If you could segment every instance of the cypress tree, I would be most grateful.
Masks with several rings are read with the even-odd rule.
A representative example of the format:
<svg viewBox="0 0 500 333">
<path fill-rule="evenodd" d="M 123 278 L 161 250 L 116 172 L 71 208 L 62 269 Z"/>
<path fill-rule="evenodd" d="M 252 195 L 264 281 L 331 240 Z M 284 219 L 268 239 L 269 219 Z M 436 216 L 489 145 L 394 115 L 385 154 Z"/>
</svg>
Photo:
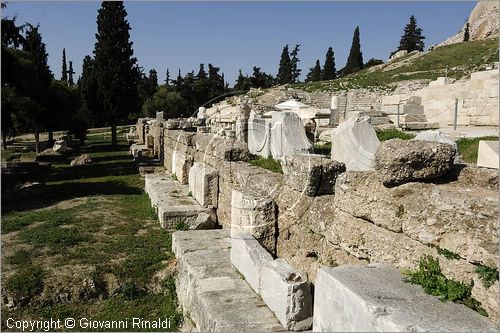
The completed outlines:
<svg viewBox="0 0 500 333">
<path fill-rule="evenodd" d="M 249 79 L 248 77 L 243 75 L 242 72 L 242 70 L 240 68 L 239 73 L 236 82 L 234 86 L 234 90 L 238 91 L 243 90 L 249 90 L 250 86 Z"/>
<path fill-rule="evenodd" d="M 288 44 L 283 49 L 281 56 L 277 77 L 277 80 L 278 84 L 284 84 L 293 83 L 292 72 L 292 65 L 288 48 Z"/>
<path fill-rule="evenodd" d="M 157 91 L 158 85 L 158 78 L 157 73 L 155 69 L 151 69 L 149 72 L 148 83 L 149 92 L 151 96 Z"/>
<path fill-rule="evenodd" d="M 361 70 L 363 67 L 363 60 L 361 48 L 360 43 L 360 39 L 359 26 L 357 26 L 354 32 L 352 43 L 349 55 L 347 61 L 346 65 L 342 71 L 342 75 L 347 75 L 354 72 Z"/>
<path fill-rule="evenodd" d="M 132 42 L 130 42 L 130 25 L 126 19 L 127 13 L 122 2 L 104 1 L 98 11 L 96 42 L 94 51 L 95 59 L 95 67 L 98 85 L 98 94 L 106 119 L 112 130 L 112 145 L 117 145 L 116 126 L 131 114 L 136 114 L 138 107 L 138 93 L 137 89 L 139 78 L 139 72 L 136 64 L 137 60 L 133 56 Z"/>
<path fill-rule="evenodd" d="M 69 61 L 68 79 L 68 85 L 71 87 L 75 86 L 74 85 L 73 74 L 75 74 L 75 72 L 73 70 L 72 61 Z"/>
<path fill-rule="evenodd" d="M 465 29 L 464 34 L 463 42 L 468 42 L 470 39 L 470 24 L 467 22 Z"/>
<path fill-rule="evenodd" d="M 169 68 L 167 68 L 166 75 L 165 83 L 168 87 L 170 84 L 170 75 Z"/>
<path fill-rule="evenodd" d="M 295 47 L 290 54 L 291 58 L 291 69 L 292 83 L 296 83 L 299 82 L 300 72 L 301 74 L 301 69 L 298 68 L 298 62 L 300 61 L 298 58 L 298 54 L 300 46 L 301 45 L 296 45 Z"/>
<path fill-rule="evenodd" d="M 332 80 L 336 78 L 336 74 L 335 61 L 334 53 L 332 47 L 329 47 L 326 54 L 325 61 L 323 68 L 323 70 L 321 73 L 321 79 L 324 80 Z"/>
<path fill-rule="evenodd" d="M 320 62 L 319 60 L 316 60 L 315 66 L 310 68 L 309 74 L 308 72 L 305 82 L 317 82 L 321 80 L 322 78 L 322 73 L 321 69 Z"/>
<path fill-rule="evenodd" d="M 62 63 L 62 69 L 61 80 L 66 83 L 67 83 L 68 78 L 67 75 L 67 70 L 66 59 L 65 48 L 63 48 Z"/>
<path fill-rule="evenodd" d="M 82 71 L 79 87 L 82 104 L 82 111 L 88 115 L 91 127 L 99 127 L 104 126 L 104 115 L 102 112 L 97 94 L 98 92 L 98 88 L 96 80 L 95 63 L 93 59 L 88 55 L 86 55 L 83 60 Z"/>
<path fill-rule="evenodd" d="M 45 45 L 42 41 L 42 37 L 39 31 L 39 26 L 35 26 L 28 24 L 28 28 L 23 46 L 23 51 L 28 52 L 33 63 L 36 69 L 36 82 L 30 83 L 33 85 L 38 85 L 37 89 L 33 91 L 33 103 L 29 103 L 34 107 L 30 108 L 33 112 L 30 116 L 30 121 L 33 125 L 36 145 L 36 152 L 39 153 L 39 135 L 40 131 L 44 125 L 47 125 L 49 136 L 49 144 L 53 142 L 53 123 L 51 117 L 50 111 L 48 111 L 46 106 L 50 103 L 49 92 L 50 87 L 53 76 L 48 64 L 48 56 Z"/>
<path fill-rule="evenodd" d="M 409 22 L 404 29 L 404 33 L 401 37 L 400 44 L 397 50 L 407 50 L 408 53 L 416 50 L 420 51 L 424 51 L 424 44 L 423 40 L 426 38 L 422 34 L 422 29 L 417 27 L 417 22 L 416 18 L 412 15 Z"/>
</svg>

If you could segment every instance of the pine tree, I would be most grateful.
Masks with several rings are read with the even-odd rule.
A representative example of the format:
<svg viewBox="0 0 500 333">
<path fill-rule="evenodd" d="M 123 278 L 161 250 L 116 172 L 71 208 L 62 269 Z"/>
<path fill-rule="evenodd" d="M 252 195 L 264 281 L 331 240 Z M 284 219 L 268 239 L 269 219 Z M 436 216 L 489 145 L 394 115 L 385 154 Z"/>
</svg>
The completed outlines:
<svg viewBox="0 0 500 333">
<path fill-rule="evenodd" d="M 281 56 L 277 77 L 277 80 L 278 84 L 284 84 L 293 83 L 292 70 L 292 65 L 288 48 L 287 44 L 283 49 Z"/>
<path fill-rule="evenodd" d="M 322 78 L 322 72 L 319 60 L 316 60 L 315 66 L 310 68 L 309 73 L 308 73 L 305 81 L 308 82 L 317 82 L 321 80 Z"/>
<path fill-rule="evenodd" d="M 243 75 L 242 72 L 241 68 L 239 71 L 239 74 L 236 81 L 236 82 L 234 86 L 234 90 L 239 91 L 244 91 L 249 90 L 250 86 L 249 79 L 248 77 Z"/>
<path fill-rule="evenodd" d="M 66 83 L 67 83 L 68 78 L 67 73 L 67 68 L 66 59 L 65 48 L 63 48 L 62 63 L 62 69 L 61 80 Z"/>
<path fill-rule="evenodd" d="M 332 80 L 336 78 L 336 74 L 335 61 L 334 53 L 332 47 L 329 47 L 326 54 L 325 61 L 323 68 L 323 70 L 321 73 L 321 79 L 324 80 Z"/>
<path fill-rule="evenodd" d="M 112 133 L 112 145 L 117 145 L 116 126 L 130 115 L 135 114 L 138 110 L 138 94 L 137 89 L 139 78 L 139 71 L 137 67 L 136 60 L 133 56 L 132 42 L 130 42 L 130 25 L 126 19 L 127 13 L 122 2 L 104 1 L 98 11 L 96 42 L 94 51 L 96 76 L 98 84 L 98 94 L 107 122 L 111 125 Z"/>
<path fill-rule="evenodd" d="M 166 75 L 165 83 L 168 87 L 170 84 L 170 75 L 169 68 L 167 68 Z"/>
<path fill-rule="evenodd" d="M 363 60 L 361 48 L 360 43 L 360 39 L 359 26 L 357 26 L 354 32 L 352 43 L 349 55 L 347 61 L 346 65 L 342 71 L 342 75 L 347 75 L 354 72 L 361 70 L 363 67 Z"/>
<path fill-rule="evenodd" d="M 75 74 L 75 72 L 73 70 L 72 61 L 69 61 L 68 79 L 68 85 L 71 87 L 75 86 L 74 85 L 73 74 Z"/>
<path fill-rule="evenodd" d="M 155 69 L 151 69 L 149 72 L 148 83 L 149 92 L 151 96 L 155 93 L 158 87 L 158 78 L 157 73 Z"/>
<path fill-rule="evenodd" d="M 223 75 L 219 75 L 220 68 L 218 67 L 213 66 L 212 64 L 208 64 L 208 98 L 211 99 L 216 97 L 224 93 L 224 80 Z"/>
<path fill-rule="evenodd" d="M 468 42 L 470 39 L 470 24 L 467 22 L 465 29 L 464 34 L 463 42 Z"/>
<path fill-rule="evenodd" d="M 301 45 L 296 45 L 295 47 L 290 54 L 291 58 L 291 69 L 292 83 L 298 83 L 301 71 L 302 70 L 298 68 L 298 62 L 301 62 L 298 58 L 298 54 L 300 46 Z"/>
<path fill-rule="evenodd" d="M 424 51 L 424 44 L 423 40 L 426 38 L 422 34 L 422 29 L 417 27 L 417 23 L 416 18 L 412 15 L 409 22 L 404 29 L 404 33 L 401 37 L 400 44 L 397 50 L 405 50 L 409 53 L 416 50 L 420 51 Z"/>
</svg>

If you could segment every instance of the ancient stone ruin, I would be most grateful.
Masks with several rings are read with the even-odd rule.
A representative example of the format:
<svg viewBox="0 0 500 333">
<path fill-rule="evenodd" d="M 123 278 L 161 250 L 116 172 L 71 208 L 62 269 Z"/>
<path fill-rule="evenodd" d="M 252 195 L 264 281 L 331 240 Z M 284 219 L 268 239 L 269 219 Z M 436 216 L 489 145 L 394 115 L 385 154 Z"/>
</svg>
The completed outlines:
<svg viewBox="0 0 500 333">
<path fill-rule="evenodd" d="M 184 229 L 173 234 L 172 248 L 177 258 L 177 294 L 184 312 L 200 331 L 273 331 L 286 330 L 341 331 L 493 331 L 498 323 L 498 280 L 486 287 L 476 270 L 479 265 L 498 270 L 498 176 L 495 170 L 460 163 L 455 143 L 439 131 L 422 132 L 413 140 L 378 140 L 369 112 L 351 112 L 338 124 L 331 122 L 331 115 L 318 117 L 321 112 L 311 112 L 306 120 L 299 115 L 303 107 L 296 110 L 258 107 L 247 99 L 233 107 L 223 103 L 207 110 L 207 125 L 198 127 L 194 119 L 139 119 L 134 131 L 125 135 L 132 141 L 130 152 L 141 165 L 148 162 L 163 166 L 164 171 L 145 174 L 145 187 L 163 229 Z M 407 282 L 403 272 L 418 269 L 421 259 L 428 256 L 438 259 L 442 276 L 471 288 L 471 295 L 487 314 L 488 318 L 461 304 L 446 302 L 425 293 L 422 287 Z M 421 98 L 396 96 L 381 103 L 386 118 L 399 108 L 402 124 L 423 123 Z M 314 153 L 313 146 L 319 135 L 307 136 L 309 119 L 320 126 L 331 126 L 332 157 Z M 255 155 L 280 161 L 282 173 L 274 172 L 251 164 Z M 490 166 L 491 161 L 483 157 L 477 165 Z M 489 148 L 492 144 L 481 144 L 480 157 Z"/>
</svg>

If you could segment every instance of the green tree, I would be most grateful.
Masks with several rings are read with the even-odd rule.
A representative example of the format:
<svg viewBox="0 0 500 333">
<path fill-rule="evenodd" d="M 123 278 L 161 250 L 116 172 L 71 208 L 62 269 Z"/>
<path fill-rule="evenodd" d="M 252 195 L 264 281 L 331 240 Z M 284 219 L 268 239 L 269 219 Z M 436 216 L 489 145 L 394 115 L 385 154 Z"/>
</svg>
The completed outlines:
<svg viewBox="0 0 500 333">
<path fill-rule="evenodd" d="M 165 83 L 168 87 L 170 84 L 170 75 L 169 68 L 167 68 L 166 75 Z"/>
<path fill-rule="evenodd" d="M 468 21 L 465 28 L 463 42 L 468 42 L 470 39 L 470 25 Z"/>
<path fill-rule="evenodd" d="M 112 134 L 111 139 L 113 145 L 117 144 L 116 126 L 128 118 L 128 116 L 136 113 L 138 106 L 138 94 L 137 89 L 139 77 L 136 59 L 133 55 L 132 43 L 129 35 L 130 26 L 126 18 L 127 14 L 122 1 L 104 1 L 98 11 L 96 42 L 94 51 L 96 76 L 98 85 L 98 97 L 107 122 L 111 127 Z"/>
<path fill-rule="evenodd" d="M 417 20 L 412 14 L 409 22 L 404 29 L 404 33 L 401 37 L 400 44 L 397 50 L 405 50 L 409 53 L 416 50 L 420 51 L 424 51 L 424 41 L 422 41 L 426 38 L 422 35 L 422 29 L 417 26 Z"/>
<path fill-rule="evenodd" d="M 98 96 L 98 88 L 95 69 L 95 61 L 88 55 L 86 55 L 83 60 L 82 71 L 79 87 L 81 102 L 81 109 L 83 114 L 87 115 L 89 121 L 89 125 L 93 127 L 101 127 L 105 125 L 105 119 Z"/>
<path fill-rule="evenodd" d="M 219 73 L 220 69 L 219 67 L 216 67 L 211 64 L 208 64 L 208 99 L 212 99 L 220 95 L 224 94 L 224 90 L 225 86 L 224 79 Z"/>
<path fill-rule="evenodd" d="M 271 75 L 261 71 L 260 67 L 253 66 L 253 74 L 251 78 L 250 76 L 250 83 L 251 87 L 256 88 L 271 88 L 274 83 L 274 79 Z"/>
<path fill-rule="evenodd" d="M 308 82 L 316 82 L 320 81 L 322 77 L 322 73 L 321 69 L 320 62 L 319 60 L 316 60 L 315 66 L 310 68 L 309 73 L 308 73 L 305 81 Z"/>
<path fill-rule="evenodd" d="M 293 83 L 292 70 L 292 65 L 288 48 L 287 44 L 283 49 L 281 56 L 277 77 L 277 80 L 278 84 L 284 84 Z"/>
<path fill-rule="evenodd" d="M 186 101 L 179 92 L 173 90 L 165 85 L 162 85 L 154 95 L 145 102 L 142 108 L 142 113 L 146 116 L 153 117 L 157 111 L 163 110 L 165 119 L 175 118 L 184 116 L 188 115 L 190 110 Z"/>
<path fill-rule="evenodd" d="M 363 69 L 363 60 L 360 42 L 360 37 L 359 26 L 357 26 L 354 32 L 353 37 L 351 48 L 349 54 L 346 65 L 342 71 L 342 75 L 347 75 Z"/>
<path fill-rule="evenodd" d="M 72 61 L 69 61 L 68 78 L 68 85 L 71 87 L 75 86 L 74 85 L 73 73 L 74 74 L 76 73 L 73 70 Z"/>
<path fill-rule="evenodd" d="M 242 71 L 240 68 L 239 73 L 236 82 L 233 88 L 238 91 L 246 91 L 250 89 L 251 85 L 248 76 L 244 76 L 242 73 Z"/>
<path fill-rule="evenodd" d="M 324 80 L 332 80 L 336 78 L 336 73 L 335 60 L 334 53 L 332 47 L 329 47 L 326 54 L 323 69 L 321 73 L 321 79 Z"/>
<path fill-rule="evenodd" d="M 29 110 L 34 113 L 28 123 L 34 132 L 36 144 L 36 152 L 39 153 L 39 135 L 41 130 L 46 127 L 49 133 L 49 146 L 53 141 L 53 124 L 50 110 L 46 106 L 50 103 L 49 90 L 53 76 L 48 64 L 48 55 L 46 51 L 46 47 L 42 40 L 42 36 L 39 32 L 39 26 L 35 26 L 28 24 L 28 28 L 23 46 L 23 50 L 28 53 L 36 69 L 36 76 L 35 80 L 38 85 L 38 89 L 33 90 L 31 94 L 23 99 L 21 104 L 25 110 Z M 26 113 L 25 117 L 30 117 Z M 33 86 L 36 84 L 33 81 Z"/>
<path fill-rule="evenodd" d="M 364 68 L 367 68 L 378 65 L 383 64 L 384 62 L 383 60 L 379 59 L 370 58 L 364 65 Z"/>
<path fill-rule="evenodd" d="M 68 79 L 68 73 L 66 61 L 66 57 L 65 48 L 63 48 L 62 63 L 61 81 L 62 81 L 67 83 Z"/>
<path fill-rule="evenodd" d="M 299 58 L 298 57 L 298 53 L 300 49 L 300 45 L 296 45 L 290 54 L 291 58 L 290 63 L 291 61 L 291 71 L 292 83 L 298 83 L 301 71 L 302 70 L 298 68 L 298 62 L 300 62 Z"/>
</svg>

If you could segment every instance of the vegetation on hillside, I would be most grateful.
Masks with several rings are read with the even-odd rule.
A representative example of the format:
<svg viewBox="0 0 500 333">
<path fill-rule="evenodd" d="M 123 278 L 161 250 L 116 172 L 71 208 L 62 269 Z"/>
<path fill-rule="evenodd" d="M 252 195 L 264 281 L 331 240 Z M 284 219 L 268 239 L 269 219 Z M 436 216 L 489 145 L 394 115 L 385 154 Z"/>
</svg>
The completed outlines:
<svg viewBox="0 0 500 333">
<path fill-rule="evenodd" d="M 394 88 L 391 84 L 407 80 L 423 79 L 434 80 L 441 76 L 445 76 L 448 65 L 448 78 L 460 79 L 466 77 L 472 72 L 479 70 L 482 65 L 499 61 L 499 41 L 496 39 L 480 40 L 443 46 L 420 55 L 410 54 L 375 68 L 365 69 L 345 77 L 335 80 L 297 84 L 293 87 L 310 92 L 323 91 L 329 92 L 359 88 L 381 89 L 390 90 Z M 396 64 L 401 66 L 392 66 Z"/>
<path fill-rule="evenodd" d="M 250 161 L 249 159 L 249 164 L 256 166 L 278 173 L 283 173 L 283 172 L 280 161 L 276 160 L 275 161 L 272 157 L 264 158 L 259 156 L 253 155 L 252 155 Z"/>
</svg>

